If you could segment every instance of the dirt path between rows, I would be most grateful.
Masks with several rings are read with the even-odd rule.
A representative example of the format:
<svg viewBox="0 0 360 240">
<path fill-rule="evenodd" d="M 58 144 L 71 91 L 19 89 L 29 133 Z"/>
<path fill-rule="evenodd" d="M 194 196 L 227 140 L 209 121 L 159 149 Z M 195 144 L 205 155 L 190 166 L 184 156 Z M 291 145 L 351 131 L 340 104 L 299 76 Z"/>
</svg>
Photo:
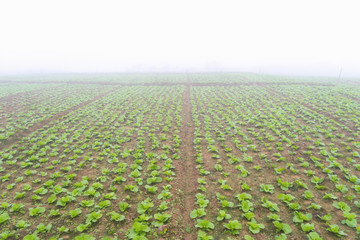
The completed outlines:
<svg viewBox="0 0 360 240">
<path fill-rule="evenodd" d="M 197 178 L 198 174 L 195 161 L 193 161 L 193 157 L 195 153 L 195 149 L 193 147 L 193 137 L 194 127 L 192 119 L 192 108 L 190 99 L 191 89 L 189 78 L 183 93 L 183 103 L 181 115 L 182 121 L 182 126 L 180 134 L 182 141 L 180 148 L 182 158 L 176 161 L 175 169 L 178 169 L 177 178 L 177 185 L 182 191 L 179 197 L 181 198 L 181 204 L 180 208 L 181 212 L 181 221 L 180 225 L 183 229 L 181 231 L 183 234 L 180 239 L 191 240 L 196 239 L 197 234 L 194 225 L 194 220 L 190 218 L 190 212 L 194 209 L 195 203 L 195 197 L 197 190 Z"/>
<path fill-rule="evenodd" d="M 113 90 L 108 91 L 93 98 L 76 106 L 70 108 L 40 122 L 38 122 L 28 129 L 20 131 L 15 134 L 7 139 L 3 142 L 0 142 L 0 151 L 10 147 L 12 145 L 21 140 L 22 138 L 27 137 L 34 132 L 44 127 L 53 121 L 54 121 L 74 111 L 92 103 L 93 102 L 105 96 L 111 92 L 115 91 L 115 89 L 111 89 Z"/>
</svg>

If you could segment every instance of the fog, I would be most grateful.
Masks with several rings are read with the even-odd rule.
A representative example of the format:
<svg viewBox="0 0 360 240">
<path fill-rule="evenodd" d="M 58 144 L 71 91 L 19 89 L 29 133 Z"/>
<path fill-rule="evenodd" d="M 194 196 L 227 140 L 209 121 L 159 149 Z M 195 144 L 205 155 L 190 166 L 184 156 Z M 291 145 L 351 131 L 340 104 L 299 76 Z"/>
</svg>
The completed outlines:
<svg viewBox="0 0 360 240">
<path fill-rule="evenodd" d="M 296 1 L 283 0 L 223 1 L 184 0 L 180 1 L 159 0 L 145 1 L 136 0 L 128 1 L 73 1 L 63 0 L 55 1 L 41 0 L 25 1 L 13 0 L 0 2 L 0 74 L 108 72 L 154 72 L 240 71 L 278 74 L 338 76 L 341 68 L 343 76 L 355 77 L 360 75 L 360 35 L 357 30 L 360 19 L 357 1 L 312 1 L 308 0 Z"/>
</svg>

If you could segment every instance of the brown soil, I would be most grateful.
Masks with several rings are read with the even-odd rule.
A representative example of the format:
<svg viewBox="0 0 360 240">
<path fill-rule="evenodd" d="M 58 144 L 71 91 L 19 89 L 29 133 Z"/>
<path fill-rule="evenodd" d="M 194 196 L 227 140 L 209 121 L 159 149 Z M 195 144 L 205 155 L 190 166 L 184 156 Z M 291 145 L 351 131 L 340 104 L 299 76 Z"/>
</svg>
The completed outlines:
<svg viewBox="0 0 360 240">
<path fill-rule="evenodd" d="M 193 140 L 193 136 L 192 107 L 190 101 L 190 93 L 191 89 L 190 84 L 186 84 L 186 88 L 183 94 L 183 105 L 181 114 L 182 122 L 183 122 L 181 130 L 179 134 L 182 140 L 182 143 L 180 147 L 180 151 L 183 156 L 178 160 L 174 161 L 175 169 L 178 169 L 177 173 L 177 177 L 174 181 L 177 187 L 183 191 L 179 193 L 181 200 L 180 212 L 182 216 L 180 225 L 183 229 L 181 230 L 182 234 L 182 239 L 189 240 L 196 239 L 196 230 L 194 227 L 194 221 L 190 217 L 190 212 L 194 209 L 195 201 L 195 196 L 197 189 L 197 177 L 198 175 L 196 167 L 195 161 L 192 160 L 194 155 Z"/>
</svg>

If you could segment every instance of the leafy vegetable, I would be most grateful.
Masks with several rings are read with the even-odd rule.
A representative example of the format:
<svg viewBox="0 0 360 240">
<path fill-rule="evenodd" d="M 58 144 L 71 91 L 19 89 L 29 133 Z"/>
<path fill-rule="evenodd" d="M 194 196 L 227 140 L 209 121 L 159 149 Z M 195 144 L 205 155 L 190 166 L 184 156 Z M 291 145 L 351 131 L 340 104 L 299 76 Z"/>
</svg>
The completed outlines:
<svg viewBox="0 0 360 240">
<path fill-rule="evenodd" d="M 262 224 L 258 224 L 255 219 L 256 218 L 252 218 L 250 222 L 248 222 L 249 230 L 254 234 L 256 234 L 260 232 L 260 230 L 265 228 L 266 227 Z"/>
<path fill-rule="evenodd" d="M 345 232 L 341 231 L 338 225 L 334 224 L 333 225 L 329 225 L 329 228 L 326 229 L 330 232 L 331 232 L 340 237 L 341 236 L 346 236 L 347 234 Z"/>
<path fill-rule="evenodd" d="M 196 208 L 198 209 L 194 209 L 190 214 L 190 217 L 193 218 L 201 217 L 206 215 L 205 209 L 203 208 Z"/>
<path fill-rule="evenodd" d="M 125 220 L 125 216 L 117 213 L 113 211 L 111 212 L 110 212 L 106 215 L 109 216 L 110 216 L 112 221 L 120 222 L 121 221 Z"/>
<path fill-rule="evenodd" d="M 274 186 L 270 184 L 266 185 L 264 184 L 260 184 L 260 191 L 272 194 L 274 193 Z"/>
<path fill-rule="evenodd" d="M 291 227 L 288 224 L 282 223 L 278 221 L 274 221 L 273 223 L 277 230 L 277 232 L 284 232 L 286 234 L 290 234 L 292 231 Z"/>
<path fill-rule="evenodd" d="M 229 221 L 228 223 L 224 224 L 224 227 L 229 230 L 232 235 L 238 235 L 241 233 L 238 231 L 242 229 L 242 225 L 236 220 L 232 220 L 234 221 Z"/>
<path fill-rule="evenodd" d="M 213 223 L 205 219 L 204 220 L 198 219 L 197 220 L 197 225 L 196 223 L 195 227 L 200 228 L 203 230 L 208 231 L 211 229 L 215 229 L 213 228 L 215 227 Z"/>
<path fill-rule="evenodd" d="M 43 207 L 38 207 L 36 208 L 29 208 L 29 215 L 32 216 L 37 216 L 44 213 L 45 212 L 45 208 Z"/>
</svg>

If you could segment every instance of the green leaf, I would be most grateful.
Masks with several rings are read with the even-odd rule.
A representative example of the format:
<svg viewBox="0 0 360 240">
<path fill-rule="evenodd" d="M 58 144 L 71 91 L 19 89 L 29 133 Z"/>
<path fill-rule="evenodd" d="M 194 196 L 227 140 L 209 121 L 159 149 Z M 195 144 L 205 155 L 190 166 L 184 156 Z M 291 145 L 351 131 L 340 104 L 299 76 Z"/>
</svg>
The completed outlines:
<svg viewBox="0 0 360 240">
<path fill-rule="evenodd" d="M 332 218 L 331 214 L 330 213 L 326 215 L 325 215 L 322 217 L 318 216 L 319 218 L 326 222 L 330 221 Z"/>
<path fill-rule="evenodd" d="M 89 224 L 97 222 L 102 216 L 102 215 L 101 211 L 97 211 L 99 212 L 90 212 L 92 213 L 85 215 L 87 216 L 86 223 Z"/>
<path fill-rule="evenodd" d="M 158 210 L 163 211 L 169 209 L 168 204 L 166 201 L 164 201 L 159 205 Z"/>
<path fill-rule="evenodd" d="M 331 225 L 330 224 L 328 229 L 327 227 L 327 230 L 333 233 L 338 236 L 346 236 L 347 234 L 340 230 L 339 226 L 335 224 Z"/>
<path fill-rule="evenodd" d="M 1 214 L 0 217 L 0 224 L 2 224 L 8 221 L 9 219 L 10 221 L 10 218 L 8 214 L 9 213 L 4 212 L 6 213 Z"/>
<path fill-rule="evenodd" d="M 32 216 L 37 216 L 45 212 L 45 208 L 43 207 L 39 207 L 35 208 L 29 208 L 29 215 Z"/>
<path fill-rule="evenodd" d="M 73 196 L 69 195 L 68 196 L 62 197 L 57 201 L 56 205 L 59 206 L 63 206 L 63 207 L 67 205 L 69 203 L 76 200 Z"/>
<path fill-rule="evenodd" d="M 276 236 L 275 235 L 275 240 L 287 240 L 287 237 L 284 233 Z"/>
<path fill-rule="evenodd" d="M 234 205 L 234 203 L 227 200 L 223 200 L 219 203 L 221 203 L 222 208 L 232 208 Z"/>
<path fill-rule="evenodd" d="M 239 206 L 241 210 L 245 213 L 251 211 L 253 211 L 254 210 L 253 205 L 253 203 L 248 200 L 245 200 L 241 202 L 240 206 Z"/>
<path fill-rule="evenodd" d="M 293 195 L 289 194 L 278 194 L 278 199 L 286 203 L 289 203 L 295 199 L 295 197 Z"/>
<path fill-rule="evenodd" d="M 95 240 L 96 238 L 91 235 L 83 233 L 80 235 L 75 237 L 74 240 Z"/>
<path fill-rule="evenodd" d="M 131 239 L 133 239 L 137 237 L 142 235 L 143 236 L 148 232 L 151 230 L 149 226 L 145 223 L 138 222 L 134 222 L 131 229 L 130 230 L 128 234 L 128 237 Z"/>
<path fill-rule="evenodd" d="M 56 194 L 52 194 L 47 200 L 49 204 L 54 203 L 57 199 L 57 198 Z"/>
<path fill-rule="evenodd" d="M 224 227 L 230 231 L 232 235 L 238 235 L 241 233 L 238 231 L 242 229 L 242 225 L 236 220 L 232 220 L 234 221 L 229 221 L 229 223 L 224 224 Z"/>
<path fill-rule="evenodd" d="M 301 227 L 304 232 L 309 232 L 313 230 L 314 230 L 314 224 L 306 223 L 305 224 L 303 223 L 302 222 Z"/>
<path fill-rule="evenodd" d="M 254 234 L 256 234 L 260 232 L 260 230 L 265 228 L 266 227 L 262 224 L 258 224 L 254 218 L 250 221 L 252 222 L 248 222 L 249 230 Z"/>
<path fill-rule="evenodd" d="M 138 204 L 137 211 L 139 214 L 143 214 L 151 210 L 149 209 L 155 206 L 154 205 L 148 197 L 147 199 L 146 199 Z"/>
<path fill-rule="evenodd" d="M 109 199 L 112 200 L 117 199 L 116 194 L 113 192 L 111 192 L 103 196 L 105 199 Z"/>
<path fill-rule="evenodd" d="M 90 226 L 90 224 L 79 224 L 77 228 L 76 227 L 77 231 L 82 232 L 89 228 Z"/>
<path fill-rule="evenodd" d="M 206 215 L 206 213 L 204 209 L 205 208 L 197 208 L 199 209 L 195 209 L 190 213 L 190 217 L 194 219 L 194 218 L 201 217 Z"/>
<path fill-rule="evenodd" d="M 82 210 L 79 208 L 72 210 L 69 211 L 71 218 L 74 218 L 82 213 Z"/>
<path fill-rule="evenodd" d="M 80 202 L 80 205 L 84 207 L 90 207 L 94 205 L 95 201 L 93 200 L 84 200 Z"/>
<path fill-rule="evenodd" d="M 112 221 L 120 222 L 121 221 L 125 220 L 125 216 L 117 213 L 113 211 L 111 212 L 110 212 L 106 215 L 109 216 L 110 216 Z"/>
<path fill-rule="evenodd" d="M 277 232 L 281 232 L 281 231 L 285 233 L 286 234 L 290 234 L 292 231 L 291 227 L 287 224 L 283 223 L 281 223 L 278 221 L 274 221 L 273 223 L 276 228 L 277 228 Z"/>
<path fill-rule="evenodd" d="M 358 227 L 357 226 L 356 214 L 355 213 L 345 212 L 344 211 L 343 215 L 346 219 L 342 221 L 342 224 L 345 224 L 350 227 L 354 228 Z"/>
<path fill-rule="evenodd" d="M 207 235 L 207 233 L 201 230 L 198 231 L 197 240 L 212 240 L 215 238 L 211 237 L 213 236 Z"/>
<path fill-rule="evenodd" d="M 7 239 L 12 239 L 10 238 L 14 236 L 16 232 L 15 231 L 11 231 L 11 232 L 7 230 L 6 230 L 0 233 L 0 239 L 4 240 Z"/>
<path fill-rule="evenodd" d="M 126 202 L 121 202 L 120 201 L 119 206 L 120 211 L 124 212 L 131 206 Z"/>
<path fill-rule="evenodd" d="M 159 227 L 161 226 L 171 218 L 171 215 L 169 214 L 163 213 L 165 214 L 155 214 L 154 217 L 157 221 L 155 221 L 152 223 L 155 227 Z"/>
<path fill-rule="evenodd" d="M 338 198 L 337 197 L 330 193 L 326 193 L 323 197 L 323 199 L 330 199 L 334 200 Z"/>
<path fill-rule="evenodd" d="M 36 232 L 30 235 L 26 235 L 23 239 L 24 240 L 40 240 L 40 238 L 38 237 Z"/>
<path fill-rule="evenodd" d="M 308 235 L 308 239 L 311 240 L 323 240 L 318 234 L 317 232 L 310 232 Z"/>
<path fill-rule="evenodd" d="M 310 203 L 312 204 L 308 206 L 307 209 L 311 209 L 318 210 L 322 208 L 322 206 L 318 204 L 312 203 Z"/>
<path fill-rule="evenodd" d="M 297 223 L 301 223 L 305 221 L 310 221 L 312 218 L 312 214 L 310 213 L 306 214 L 300 213 L 302 212 L 295 211 L 294 213 L 293 222 Z"/>
<path fill-rule="evenodd" d="M 246 193 L 240 193 L 242 194 L 238 194 L 235 196 L 238 200 L 239 201 L 241 202 L 245 200 L 251 200 L 252 198 L 252 196 L 250 194 Z"/>
<path fill-rule="evenodd" d="M 214 224 L 211 222 L 207 220 L 205 220 L 197 219 L 197 223 L 195 227 L 200 228 L 206 231 L 209 231 L 210 229 L 214 229 Z"/>
<path fill-rule="evenodd" d="M 267 199 L 266 197 L 262 197 L 262 202 L 264 203 L 260 206 L 262 206 L 269 209 L 271 211 L 281 212 L 280 211 L 280 209 L 279 209 L 277 204 L 268 200 Z"/>
<path fill-rule="evenodd" d="M 34 193 L 42 195 L 46 194 L 48 191 L 48 190 L 42 187 L 34 191 Z"/>
<path fill-rule="evenodd" d="M 275 221 L 282 221 L 280 218 L 280 216 L 274 213 L 271 213 L 267 216 L 270 220 Z"/>
<path fill-rule="evenodd" d="M 348 212 L 352 210 L 351 209 L 345 202 L 339 201 L 341 202 L 334 202 L 333 205 L 335 208 L 339 209 L 344 212 Z"/>
<path fill-rule="evenodd" d="M 306 190 L 303 195 L 305 199 L 309 200 L 313 198 L 314 198 L 314 196 L 312 192 L 308 190 Z"/>
<path fill-rule="evenodd" d="M 12 205 L 7 202 L 3 202 L 0 204 L 0 208 L 5 209 L 7 209 Z"/>
<path fill-rule="evenodd" d="M 209 200 L 201 198 L 202 199 L 198 199 L 196 203 L 201 207 L 199 208 L 203 208 L 207 207 L 207 206 L 209 202 Z"/>
<path fill-rule="evenodd" d="M 248 220 L 249 220 L 249 221 L 255 217 L 255 214 L 252 212 L 248 212 L 244 214 L 241 215 L 244 217 Z"/>
<path fill-rule="evenodd" d="M 219 210 L 217 218 L 217 221 L 221 221 L 225 219 L 227 219 L 227 220 L 231 218 L 231 215 L 226 213 L 226 211 L 224 210 Z"/>
<path fill-rule="evenodd" d="M 51 209 L 49 215 L 49 217 L 57 217 L 61 215 L 60 211 L 59 210 L 59 209 L 54 210 L 56 209 Z"/>
<path fill-rule="evenodd" d="M 297 210 L 301 209 L 301 208 L 300 204 L 296 203 L 288 203 L 288 205 L 289 209 L 293 210 Z"/>
<path fill-rule="evenodd" d="M 47 225 L 45 225 L 42 223 L 40 223 L 37 227 L 37 231 L 41 233 L 49 232 L 51 230 L 52 226 L 52 225 L 51 223 Z"/>
<path fill-rule="evenodd" d="M 260 191 L 272 194 L 274 193 L 274 186 L 270 184 L 266 185 L 264 184 L 260 184 Z"/>
<path fill-rule="evenodd" d="M 96 204 L 96 208 L 98 208 L 103 209 L 111 206 L 111 204 L 110 200 L 103 200 L 105 201 L 101 201 L 97 206 Z"/>
<path fill-rule="evenodd" d="M 16 228 L 23 229 L 21 228 L 26 228 L 32 225 L 28 223 L 23 220 L 19 220 L 16 224 Z"/>
<path fill-rule="evenodd" d="M 254 238 L 253 238 L 249 235 L 245 235 L 244 238 L 244 240 L 254 240 Z"/>
<path fill-rule="evenodd" d="M 158 189 L 159 188 L 155 186 L 145 185 L 145 189 L 149 192 L 153 194 L 157 194 L 156 193 Z"/>
<path fill-rule="evenodd" d="M 293 183 L 291 182 L 282 181 L 281 179 L 277 177 L 276 179 L 278 183 L 278 184 L 282 190 L 286 191 L 293 186 Z"/>
</svg>

